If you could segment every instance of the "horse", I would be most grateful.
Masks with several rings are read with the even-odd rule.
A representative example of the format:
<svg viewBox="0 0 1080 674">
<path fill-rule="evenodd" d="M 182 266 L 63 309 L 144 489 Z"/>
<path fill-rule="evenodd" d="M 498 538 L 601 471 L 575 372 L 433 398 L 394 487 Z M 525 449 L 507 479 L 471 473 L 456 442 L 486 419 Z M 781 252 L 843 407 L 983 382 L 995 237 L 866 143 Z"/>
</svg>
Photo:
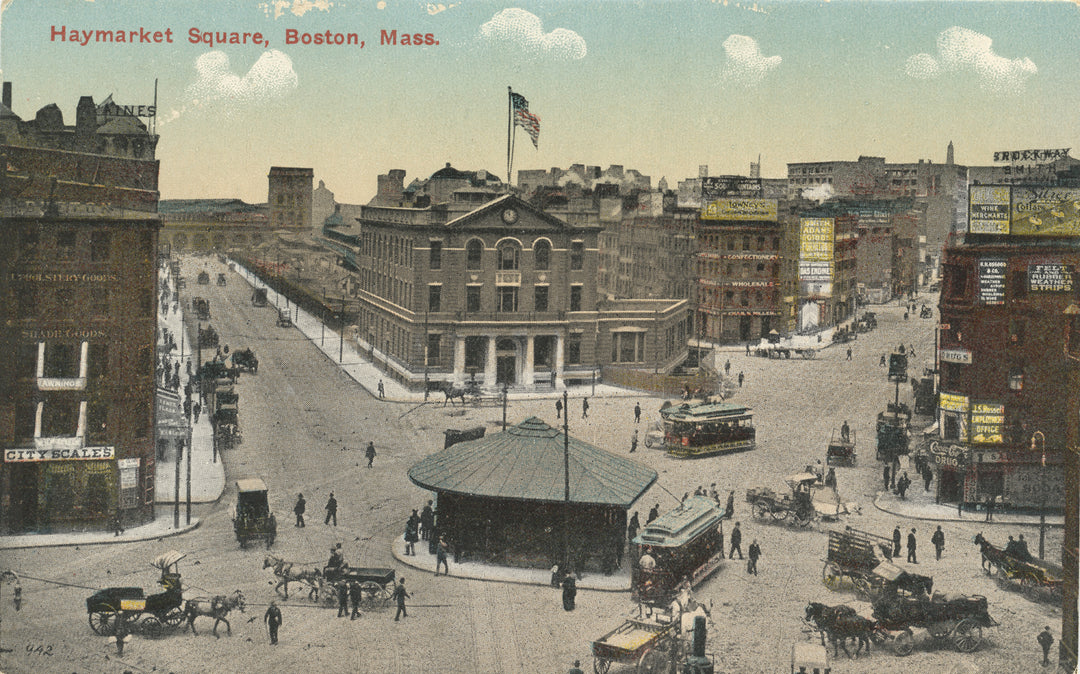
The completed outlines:
<svg viewBox="0 0 1080 674">
<path fill-rule="evenodd" d="M 187 623 L 193 634 L 197 635 L 194 625 L 194 621 L 197 617 L 204 616 L 215 618 L 213 630 L 214 636 L 218 638 L 217 629 L 219 623 L 224 622 L 227 627 L 227 634 L 231 636 L 231 626 L 226 617 L 231 610 L 237 609 L 244 613 L 245 603 L 243 593 L 239 589 L 230 595 L 218 595 L 210 599 L 194 599 L 185 601 L 184 612 Z"/>
<path fill-rule="evenodd" d="M 318 589 L 321 573 L 318 569 L 308 570 L 293 570 L 294 564 L 272 555 L 268 555 L 264 560 L 263 569 L 272 568 L 274 575 L 280 579 L 273 589 L 276 593 L 280 587 L 284 589 L 284 598 L 288 600 L 288 582 L 301 582 L 309 585 L 309 599 L 313 600 Z"/>
<path fill-rule="evenodd" d="M 984 538 L 980 532 L 976 534 L 972 542 L 980 547 L 981 557 L 981 567 L 987 574 L 991 574 L 993 570 L 992 566 L 1002 566 L 1001 562 L 1004 555 L 1003 551 L 990 543 Z"/>
<path fill-rule="evenodd" d="M 834 647 L 834 657 L 838 655 L 838 649 L 842 647 L 849 658 L 855 659 L 864 647 L 870 652 L 870 641 L 876 629 L 875 622 L 860 616 L 850 607 L 843 605 L 833 607 L 810 601 L 805 610 L 805 620 L 813 625 L 822 632 L 822 645 L 827 634 Z M 849 638 L 857 639 L 858 643 L 854 656 L 847 648 L 846 642 Z"/>
</svg>

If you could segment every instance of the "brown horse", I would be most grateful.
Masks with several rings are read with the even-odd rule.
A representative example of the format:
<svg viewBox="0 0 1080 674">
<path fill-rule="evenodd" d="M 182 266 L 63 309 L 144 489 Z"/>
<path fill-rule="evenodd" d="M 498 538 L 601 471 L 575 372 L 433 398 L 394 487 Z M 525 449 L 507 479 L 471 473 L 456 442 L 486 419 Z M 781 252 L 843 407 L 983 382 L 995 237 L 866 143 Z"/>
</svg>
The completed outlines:
<svg viewBox="0 0 1080 674">
<path fill-rule="evenodd" d="M 309 588 L 309 599 L 313 600 L 320 585 L 321 572 L 317 569 L 307 570 L 294 570 L 294 564 L 272 555 L 265 557 L 263 569 L 272 568 L 274 574 L 279 580 L 274 588 L 275 592 L 282 588 L 284 593 L 284 598 L 288 600 L 288 582 L 305 583 Z"/>
<path fill-rule="evenodd" d="M 834 656 L 838 656 L 838 648 L 842 647 L 849 658 L 855 659 L 864 646 L 869 653 L 871 639 L 877 627 L 874 622 L 858 615 L 854 609 L 845 605 L 831 606 L 811 601 L 805 609 L 805 620 L 813 625 L 822 632 L 822 644 L 826 633 L 834 647 Z M 847 649 L 846 642 L 849 638 L 857 639 L 858 643 L 854 655 Z"/>
<path fill-rule="evenodd" d="M 244 613 L 245 605 L 243 593 L 239 589 L 230 595 L 218 595 L 210 599 L 194 599 L 186 601 L 184 609 L 187 625 L 194 635 L 198 635 L 193 624 L 196 617 L 205 616 L 214 618 L 213 635 L 218 638 L 217 630 L 219 623 L 224 622 L 227 627 L 227 634 L 231 636 L 231 626 L 226 617 L 231 610 L 237 609 Z"/>
</svg>

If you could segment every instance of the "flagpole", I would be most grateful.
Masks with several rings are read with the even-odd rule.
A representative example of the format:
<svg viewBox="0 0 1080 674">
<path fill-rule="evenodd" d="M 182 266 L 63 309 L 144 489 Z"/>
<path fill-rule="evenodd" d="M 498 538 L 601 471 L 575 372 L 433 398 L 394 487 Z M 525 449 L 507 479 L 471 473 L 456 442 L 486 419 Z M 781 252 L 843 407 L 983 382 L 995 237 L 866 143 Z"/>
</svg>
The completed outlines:
<svg viewBox="0 0 1080 674">
<path fill-rule="evenodd" d="M 513 113 L 512 92 L 512 88 L 508 85 L 508 119 L 507 142 L 507 183 L 509 186 L 512 167 L 511 142 L 511 136 L 513 125 Z"/>
</svg>

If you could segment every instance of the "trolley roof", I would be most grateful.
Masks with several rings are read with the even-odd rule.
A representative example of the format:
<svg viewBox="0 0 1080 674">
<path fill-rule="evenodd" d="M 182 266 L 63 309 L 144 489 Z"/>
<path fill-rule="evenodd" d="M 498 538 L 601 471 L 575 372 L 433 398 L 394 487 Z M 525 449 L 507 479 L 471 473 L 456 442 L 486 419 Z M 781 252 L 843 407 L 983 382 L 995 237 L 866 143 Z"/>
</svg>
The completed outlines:
<svg viewBox="0 0 1080 674">
<path fill-rule="evenodd" d="M 261 478 L 253 477 L 248 478 L 241 478 L 236 481 L 236 485 L 239 492 L 265 492 L 269 490 Z"/>
<path fill-rule="evenodd" d="M 680 547 L 721 522 L 724 516 L 724 509 L 708 496 L 691 496 L 673 510 L 665 513 L 653 521 L 647 524 L 633 542 L 640 545 L 648 545 L 656 547 Z"/>
<path fill-rule="evenodd" d="M 664 419 L 696 423 L 700 422 L 719 421 L 751 415 L 752 408 L 736 404 L 724 402 L 703 402 L 699 403 L 684 403 L 659 410 Z"/>
</svg>

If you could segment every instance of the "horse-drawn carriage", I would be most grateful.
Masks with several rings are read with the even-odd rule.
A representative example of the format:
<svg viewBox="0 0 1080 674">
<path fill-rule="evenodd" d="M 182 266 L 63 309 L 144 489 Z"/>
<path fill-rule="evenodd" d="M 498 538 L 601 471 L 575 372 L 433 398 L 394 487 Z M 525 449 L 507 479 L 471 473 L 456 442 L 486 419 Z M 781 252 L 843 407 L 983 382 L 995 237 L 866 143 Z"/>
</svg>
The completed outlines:
<svg viewBox="0 0 1080 674">
<path fill-rule="evenodd" d="M 214 348 L 218 347 L 220 343 L 218 334 L 214 328 L 210 325 L 208 325 L 204 328 L 200 327 L 198 329 L 198 344 L 200 348 Z"/>
<path fill-rule="evenodd" d="M 936 640 L 951 640 L 957 651 L 967 653 L 976 650 L 983 641 L 983 628 L 997 626 L 997 622 L 988 614 L 986 598 L 982 596 L 950 595 L 936 593 L 931 597 L 904 597 L 897 594 L 882 594 L 873 601 L 873 616 L 877 622 L 878 634 L 887 634 L 896 655 L 905 656 L 914 650 L 914 635 L 911 627 L 924 628 Z"/>
<path fill-rule="evenodd" d="M 197 279 L 197 283 L 200 285 L 209 285 L 210 281 L 210 277 L 208 272 L 205 269 L 199 272 Z"/>
<path fill-rule="evenodd" d="M 157 584 L 162 585 L 163 591 L 156 594 L 146 595 L 141 587 L 114 587 L 98 591 L 86 600 L 89 625 L 95 633 L 104 636 L 117 635 L 117 628 L 123 623 L 122 634 L 137 632 L 152 638 L 161 637 L 166 627 L 177 627 L 185 621 L 185 615 L 182 607 L 182 586 L 177 564 L 186 554 L 170 551 L 154 559 L 150 564 L 162 572 Z"/>
<path fill-rule="evenodd" d="M 241 548 L 245 548 L 251 540 L 263 540 L 268 550 L 276 539 L 276 518 L 270 510 L 267 496 L 268 490 L 264 482 L 259 478 L 243 478 L 236 481 L 238 493 L 236 509 L 233 519 L 234 531 Z"/>
<path fill-rule="evenodd" d="M 856 437 L 854 431 L 837 433 L 834 431 L 827 446 L 826 457 L 826 461 L 827 465 L 843 466 L 855 466 L 857 457 L 856 448 Z"/>
<path fill-rule="evenodd" d="M 361 607 L 367 609 L 384 609 L 390 606 L 396 585 L 396 574 L 392 568 L 382 568 L 352 567 L 344 564 L 338 567 L 326 566 L 319 576 L 317 598 L 326 605 L 335 605 L 336 597 L 333 588 L 342 583 L 351 587 L 354 583 L 360 586 Z"/>
<path fill-rule="evenodd" d="M 1004 582 L 1013 585 L 1019 585 L 1022 592 L 1032 600 L 1044 600 L 1059 604 L 1064 588 L 1064 572 L 1062 567 L 1053 563 L 1033 557 L 1026 550 L 1026 545 L 1012 550 L 1007 546 L 1003 549 L 990 544 L 980 533 L 972 541 L 980 547 L 982 565 L 987 574 L 996 576 Z"/>
<path fill-rule="evenodd" d="M 217 286 L 223 287 L 227 285 L 227 279 L 225 273 L 218 273 L 216 281 Z"/>
<path fill-rule="evenodd" d="M 209 302 L 207 299 L 197 296 L 191 301 L 193 311 L 199 321 L 209 321 L 211 316 Z"/>
<path fill-rule="evenodd" d="M 715 666 L 714 657 L 705 652 L 707 609 L 695 601 L 689 593 L 684 593 L 681 599 L 666 607 L 647 607 L 639 605 L 636 616 L 629 617 L 620 625 L 592 643 L 594 674 L 607 674 L 614 662 L 634 666 L 635 674 L 674 674 L 678 672 L 711 672 Z"/>
<path fill-rule="evenodd" d="M 891 462 L 898 455 L 907 455 L 909 451 L 911 410 L 905 403 L 888 403 L 886 411 L 881 412 L 877 415 L 876 430 L 876 437 L 877 443 L 876 456 L 879 461 Z"/>
<path fill-rule="evenodd" d="M 818 517 L 831 520 L 847 512 L 846 505 L 841 502 L 835 488 L 824 484 L 820 475 L 809 471 L 789 476 L 784 480 L 792 490 L 790 494 L 780 495 L 766 487 L 751 488 L 747 490 L 746 500 L 751 504 L 753 513 L 758 519 L 770 518 L 775 521 L 782 522 L 790 518 L 793 523 L 803 527 L 807 526 Z"/>
<path fill-rule="evenodd" d="M 255 288 L 252 293 L 251 302 L 254 307 L 264 307 L 268 304 L 267 289 L 265 288 Z"/>
<path fill-rule="evenodd" d="M 278 310 L 278 314 L 276 323 L 278 327 L 292 327 L 293 323 L 288 309 L 283 308 Z"/>
<path fill-rule="evenodd" d="M 236 350 L 232 354 L 231 359 L 234 367 L 241 372 L 248 372 L 253 374 L 257 373 L 258 367 L 258 360 L 253 351 L 249 348 Z"/>
</svg>

